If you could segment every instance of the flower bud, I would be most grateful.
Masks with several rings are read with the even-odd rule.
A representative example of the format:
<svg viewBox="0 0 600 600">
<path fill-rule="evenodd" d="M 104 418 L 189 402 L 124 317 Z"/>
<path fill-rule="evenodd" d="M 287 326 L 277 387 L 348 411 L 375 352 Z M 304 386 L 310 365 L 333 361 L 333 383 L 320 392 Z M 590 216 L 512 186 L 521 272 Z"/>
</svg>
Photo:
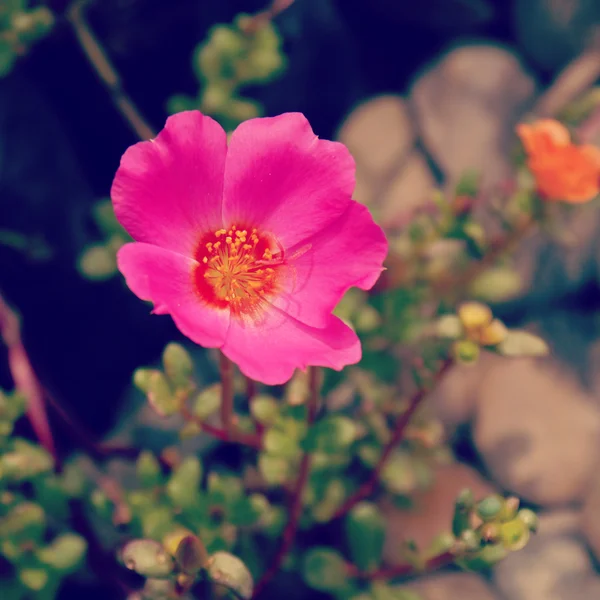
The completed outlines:
<svg viewBox="0 0 600 600">
<path fill-rule="evenodd" d="M 480 349 L 478 344 L 470 340 L 461 340 L 454 343 L 452 349 L 454 357 L 458 363 L 467 365 L 475 363 L 479 357 Z"/>
<path fill-rule="evenodd" d="M 517 514 L 519 508 L 520 502 L 517 497 L 512 496 L 505 499 L 503 507 L 498 517 L 500 521 L 506 522 L 514 519 Z"/>
<path fill-rule="evenodd" d="M 508 335 L 508 330 L 504 324 L 498 319 L 494 319 L 491 323 L 482 330 L 479 339 L 480 343 L 485 346 L 495 346 L 501 343 Z"/>
<path fill-rule="evenodd" d="M 521 550 L 528 542 L 530 535 L 530 529 L 519 517 L 501 525 L 501 538 L 502 542 L 507 549 L 513 551 Z"/>
<path fill-rule="evenodd" d="M 532 532 L 537 532 L 539 524 L 539 519 L 537 515 L 532 511 L 528 509 L 521 509 L 518 513 L 518 517 L 528 528 Z"/>
<path fill-rule="evenodd" d="M 479 502 L 476 509 L 479 517 L 484 521 L 491 521 L 495 519 L 503 509 L 504 503 L 503 498 L 498 495 L 494 494 Z"/>
<path fill-rule="evenodd" d="M 478 302 L 465 302 L 458 307 L 458 315 L 465 329 L 470 330 L 483 328 L 491 323 L 493 317 L 491 309 L 487 306 Z"/>
</svg>

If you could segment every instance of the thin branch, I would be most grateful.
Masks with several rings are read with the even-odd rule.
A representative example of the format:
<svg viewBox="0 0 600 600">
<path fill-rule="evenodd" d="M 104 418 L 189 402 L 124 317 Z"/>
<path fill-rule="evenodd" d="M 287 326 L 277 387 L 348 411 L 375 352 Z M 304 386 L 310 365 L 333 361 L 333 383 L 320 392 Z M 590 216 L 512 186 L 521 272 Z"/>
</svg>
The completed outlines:
<svg viewBox="0 0 600 600">
<path fill-rule="evenodd" d="M 258 450 L 262 449 L 262 439 L 260 435 L 245 432 L 237 430 L 225 431 L 227 430 L 208 424 L 192 413 L 186 406 L 181 409 L 181 414 L 186 421 L 194 423 L 200 429 L 215 438 L 225 442 L 235 442 Z"/>
<path fill-rule="evenodd" d="M 434 571 L 453 563 L 457 556 L 451 551 L 446 551 L 426 560 L 424 564 L 419 567 L 412 564 L 406 563 L 384 567 L 373 571 L 363 572 L 359 571 L 355 565 L 351 564 L 347 564 L 347 572 L 349 577 L 372 581 L 379 580 L 386 580 L 413 575 L 421 573 Z"/>
<path fill-rule="evenodd" d="M 398 418 L 396 422 L 390 439 L 384 448 L 382 453 L 369 478 L 364 484 L 339 507 L 333 518 L 338 518 L 346 514 L 357 504 L 372 494 L 376 487 L 380 478 L 382 472 L 393 452 L 396 448 L 403 440 L 406 429 L 410 422 L 414 414 L 429 391 L 438 384 L 443 377 L 453 364 L 452 358 L 447 358 L 441 365 L 433 377 L 433 382 L 429 385 L 423 385 L 415 393 L 410 400 L 408 407 Z"/>
<path fill-rule="evenodd" d="M 307 484 L 310 472 L 311 456 L 308 451 L 303 454 L 299 468 L 299 473 L 290 502 L 288 521 L 284 530 L 280 547 L 269 568 L 259 581 L 254 591 L 253 598 L 257 598 L 279 570 L 294 543 L 303 509 L 303 501 L 304 491 Z M 309 397 L 307 405 L 307 424 L 309 428 L 315 421 L 319 399 L 320 379 L 320 369 L 316 367 L 309 367 Z"/>
<path fill-rule="evenodd" d="M 67 11 L 66 17 L 73 29 L 81 47 L 89 62 L 109 93 L 116 107 L 140 139 L 145 140 L 154 138 L 156 134 L 127 94 L 123 91 L 120 77 L 110 61 L 105 51 L 87 23 L 84 14 L 85 0 L 76 0 Z"/>
<path fill-rule="evenodd" d="M 21 339 L 19 317 L 8 305 L 0 294 L 0 335 L 8 350 L 8 364 L 16 390 L 25 397 L 27 404 L 27 416 L 37 437 L 45 448 L 56 458 L 57 454 L 45 407 L 42 387 L 35 373 Z"/>
</svg>

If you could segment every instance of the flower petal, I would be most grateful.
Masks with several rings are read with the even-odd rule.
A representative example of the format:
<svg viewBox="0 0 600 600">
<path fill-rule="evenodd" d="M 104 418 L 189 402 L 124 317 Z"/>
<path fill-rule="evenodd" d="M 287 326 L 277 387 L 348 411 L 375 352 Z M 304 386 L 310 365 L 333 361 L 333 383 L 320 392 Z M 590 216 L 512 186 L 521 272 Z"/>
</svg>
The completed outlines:
<svg viewBox="0 0 600 600">
<path fill-rule="evenodd" d="M 308 366 L 322 366 L 340 370 L 348 365 L 357 363 L 361 357 L 361 348 L 359 340 L 355 333 L 337 317 L 330 315 L 325 327 L 320 329 L 310 327 L 273 308 L 261 323 L 243 322 L 233 318 L 222 350 L 225 355 L 238 365 L 243 374 L 251 378 L 269 385 L 283 384 L 291 378 L 296 368 L 304 369 Z"/>
<path fill-rule="evenodd" d="M 286 254 L 291 264 L 289 273 L 287 290 L 271 301 L 274 305 L 305 324 L 315 327 L 323 327 L 328 321 L 331 313 L 349 287 L 357 287 L 366 290 L 371 288 L 380 276 L 388 249 L 388 245 L 384 232 L 373 220 L 367 208 L 359 203 L 351 201 L 346 210 L 337 220 L 307 240 L 303 241 L 297 248 L 289 250 Z M 294 259 L 294 252 L 298 252 L 298 257 Z"/>
<path fill-rule="evenodd" d="M 297 113 L 288 113 L 276 117 L 252 119 L 241 124 L 232 134 L 227 158 L 223 207 L 224 225 L 239 223 L 256 227 L 275 235 L 285 248 L 289 248 L 323 228 L 343 213 L 352 194 L 355 183 L 355 163 L 347 148 L 343 144 L 317 139 L 304 115 Z"/>
<path fill-rule="evenodd" d="M 154 312 L 158 314 L 170 314 L 180 331 L 195 342 L 206 347 L 220 347 L 224 342 L 229 326 L 230 317 L 228 310 L 217 310 L 203 305 L 194 290 L 192 273 L 196 263 L 193 259 L 150 244 L 134 242 L 124 245 L 119 251 L 117 257 L 119 269 L 123 274 L 130 289 L 141 299 L 153 302 L 155 306 Z"/>
<path fill-rule="evenodd" d="M 226 133 L 214 120 L 196 111 L 188 111 L 173 115 L 168 119 L 164 128 L 154 140 L 137 143 L 129 148 L 124 154 L 112 185 L 111 194 L 117 218 L 133 238 L 137 241 L 150 243 L 191 256 L 200 233 L 220 228 L 222 224 L 221 218 L 223 182 L 227 149 Z"/>
</svg>

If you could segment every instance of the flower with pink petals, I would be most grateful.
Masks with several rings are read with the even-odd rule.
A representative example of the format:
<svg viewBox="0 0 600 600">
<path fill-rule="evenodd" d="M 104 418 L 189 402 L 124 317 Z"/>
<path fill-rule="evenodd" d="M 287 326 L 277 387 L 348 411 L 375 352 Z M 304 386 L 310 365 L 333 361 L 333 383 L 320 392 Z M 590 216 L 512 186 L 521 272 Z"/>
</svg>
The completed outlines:
<svg viewBox="0 0 600 600">
<path fill-rule="evenodd" d="M 131 290 L 141 299 L 153 302 L 155 314 L 170 314 L 181 332 L 202 346 L 218 348 L 249 377 L 268 384 L 280 384 L 290 379 L 295 369 L 315 365 L 338 370 L 361 359 L 361 345 L 353 330 L 331 313 L 349 287 L 371 288 L 379 276 L 387 250 L 386 238 L 365 207 L 351 199 L 355 181 L 355 164 L 350 154 L 343 144 L 317 139 L 304 115 L 293 113 L 245 121 L 234 131 L 228 145 L 226 133 L 214 120 L 194 110 L 171 116 L 155 139 L 133 145 L 124 153 L 111 190 L 116 216 L 135 241 L 120 248 L 117 263 Z"/>
</svg>

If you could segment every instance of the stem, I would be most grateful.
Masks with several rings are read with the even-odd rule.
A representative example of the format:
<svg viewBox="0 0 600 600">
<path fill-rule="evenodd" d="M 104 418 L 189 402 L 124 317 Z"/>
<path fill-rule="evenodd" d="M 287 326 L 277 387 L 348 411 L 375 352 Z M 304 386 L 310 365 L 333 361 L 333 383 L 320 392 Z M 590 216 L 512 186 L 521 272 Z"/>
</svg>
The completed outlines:
<svg viewBox="0 0 600 600">
<path fill-rule="evenodd" d="M 43 389 L 35 373 L 21 338 L 19 317 L 8 305 L 0 294 L 0 337 L 8 349 L 8 365 L 17 392 L 23 395 L 27 402 L 27 416 L 36 435 L 43 446 L 57 459 L 57 454 L 44 401 Z"/>
<path fill-rule="evenodd" d="M 221 351 L 219 361 L 222 390 L 221 404 L 220 409 L 221 423 L 224 430 L 229 434 L 233 433 L 234 429 L 234 373 L 233 364 Z"/>
<path fill-rule="evenodd" d="M 120 77 L 111 63 L 105 51 L 87 23 L 83 13 L 86 0 L 76 0 L 67 11 L 67 19 L 72 26 L 79 43 L 89 62 L 111 96 L 113 103 L 140 139 L 145 140 L 154 138 L 156 134 L 140 113 L 136 106 L 122 88 Z"/>
<path fill-rule="evenodd" d="M 391 438 L 386 445 L 368 480 L 358 488 L 358 490 L 345 501 L 336 512 L 333 518 L 337 518 L 341 517 L 347 513 L 362 500 L 371 495 L 377 485 L 382 471 L 393 452 L 402 441 L 407 427 L 412 417 L 424 398 L 431 388 L 438 384 L 441 379 L 453 364 L 452 358 L 447 358 L 443 362 L 438 370 L 435 374 L 431 385 L 424 385 L 420 387 L 410 400 L 409 405 L 405 412 L 400 415 L 395 423 Z"/>
<path fill-rule="evenodd" d="M 309 452 L 304 452 L 299 468 L 299 473 L 289 505 L 289 515 L 287 524 L 283 532 L 281 544 L 271 565 L 259 581 L 254 591 L 253 598 L 257 598 L 279 570 L 285 558 L 293 546 L 303 509 L 303 496 L 310 472 L 311 457 Z M 310 393 L 307 405 L 307 424 L 309 428 L 315 421 L 319 399 L 320 377 L 320 370 L 316 367 L 309 367 L 309 385 Z"/>
<path fill-rule="evenodd" d="M 395 565 L 374 570 L 375 571 L 363 572 L 359 571 L 355 565 L 348 564 L 348 574 L 350 577 L 372 581 L 377 580 L 398 578 L 425 572 L 430 572 L 436 570 L 453 563 L 456 557 L 454 553 L 450 551 L 446 551 L 427 560 L 420 568 L 408 563 Z"/>
</svg>

